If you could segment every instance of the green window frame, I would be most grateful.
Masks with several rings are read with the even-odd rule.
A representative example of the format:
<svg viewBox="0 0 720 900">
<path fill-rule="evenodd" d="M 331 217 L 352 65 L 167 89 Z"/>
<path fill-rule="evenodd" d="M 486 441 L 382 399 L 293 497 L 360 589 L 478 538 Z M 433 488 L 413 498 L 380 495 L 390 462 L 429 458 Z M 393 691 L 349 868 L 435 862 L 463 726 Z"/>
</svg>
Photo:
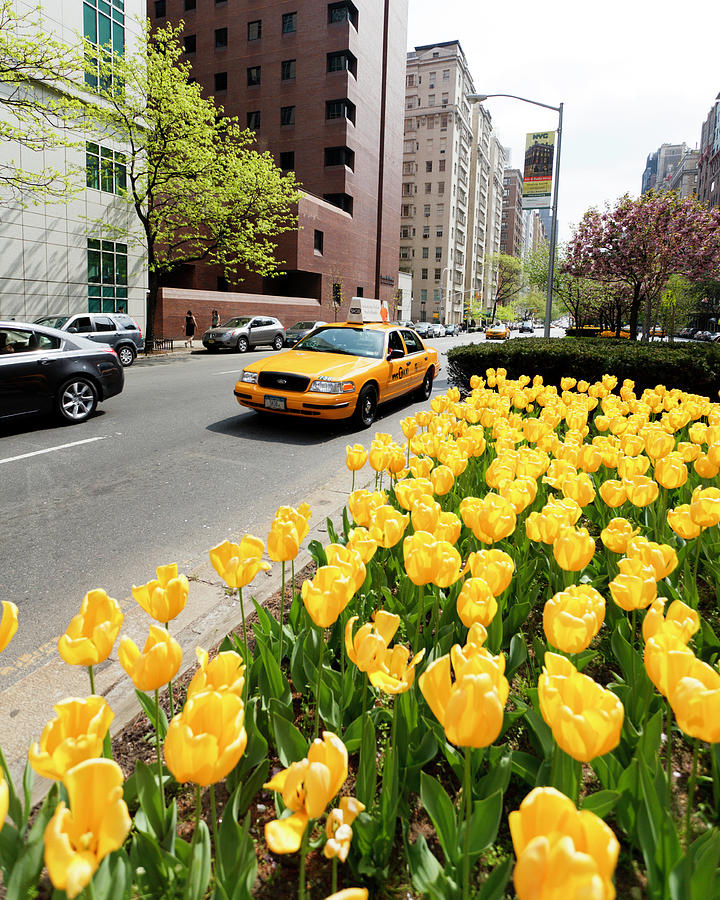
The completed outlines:
<svg viewBox="0 0 720 900">
<path fill-rule="evenodd" d="M 128 290 L 127 286 L 128 272 L 127 244 L 117 242 L 88 238 L 87 247 L 88 312 L 117 312 L 121 306 L 127 312 Z"/>
<path fill-rule="evenodd" d="M 94 47 L 88 49 L 88 61 L 96 66 L 101 47 L 103 53 L 125 55 L 125 21 L 124 0 L 83 0 L 83 32 L 85 40 Z M 111 87 L 106 78 L 100 80 L 96 74 L 86 70 L 85 81 L 88 85 L 105 89 Z"/>
<path fill-rule="evenodd" d="M 87 187 L 120 195 L 125 192 L 127 185 L 127 159 L 125 154 L 90 142 L 86 142 L 86 181 Z"/>
</svg>

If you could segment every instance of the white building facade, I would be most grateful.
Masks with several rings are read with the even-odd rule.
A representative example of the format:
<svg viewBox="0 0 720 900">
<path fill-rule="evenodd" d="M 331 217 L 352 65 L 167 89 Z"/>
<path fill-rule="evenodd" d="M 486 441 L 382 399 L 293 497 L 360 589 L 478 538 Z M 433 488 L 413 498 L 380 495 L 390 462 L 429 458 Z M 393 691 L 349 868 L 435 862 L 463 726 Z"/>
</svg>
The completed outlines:
<svg viewBox="0 0 720 900">
<path fill-rule="evenodd" d="M 35 152 L 12 142 L 0 143 L 0 157 L 5 165 L 36 171 L 50 164 L 61 171 L 75 171 L 79 190 L 67 200 L 23 204 L 10 196 L 0 196 L 0 317 L 28 321 L 47 315 L 65 315 L 82 311 L 99 312 L 126 311 L 145 329 L 147 277 L 146 256 L 139 224 L 131 206 L 118 195 L 125 188 L 127 149 L 116 141 L 67 132 L 72 145 Z M 40 30 L 68 44 L 77 43 L 79 35 L 120 52 L 139 46 L 143 37 L 138 23 L 145 19 L 145 0 L 41 0 Z M 17 0 L 18 16 L 31 16 L 36 3 Z M 8 114 L 0 100 L 0 116 Z M 40 92 L 48 89 L 37 85 L 31 89 Z M 78 71 L 78 80 L 83 81 L 83 73 Z"/>
</svg>

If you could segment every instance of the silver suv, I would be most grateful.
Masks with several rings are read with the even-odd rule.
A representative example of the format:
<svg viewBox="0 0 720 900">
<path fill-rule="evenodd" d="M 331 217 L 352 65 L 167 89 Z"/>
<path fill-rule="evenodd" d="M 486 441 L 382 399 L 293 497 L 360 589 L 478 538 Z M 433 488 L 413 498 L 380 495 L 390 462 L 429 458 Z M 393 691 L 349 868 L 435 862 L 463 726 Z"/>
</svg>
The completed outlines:
<svg viewBox="0 0 720 900">
<path fill-rule="evenodd" d="M 282 350 L 285 337 L 285 331 L 280 321 L 276 318 L 264 316 L 242 316 L 230 319 L 222 325 L 210 329 L 203 334 L 202 343 L 211 353 L 220 349 L 232 349 L 238 352 L 245 352 L 249 349 L 259 345 L 270 345 L 275 350 Z"/>
<path fill-rule="evenodd" d="M 143 349 L 144 342 L 140 328 L 132 317 L 124 313 L 79 313 L 71 316 L 44 316 L 35 320 L 35 324 L 40 324 L 81 336 L 99 343 L 108 344 L 114 348 L 123 367 L 131 366 L 139 351 Z"/>
</svg>

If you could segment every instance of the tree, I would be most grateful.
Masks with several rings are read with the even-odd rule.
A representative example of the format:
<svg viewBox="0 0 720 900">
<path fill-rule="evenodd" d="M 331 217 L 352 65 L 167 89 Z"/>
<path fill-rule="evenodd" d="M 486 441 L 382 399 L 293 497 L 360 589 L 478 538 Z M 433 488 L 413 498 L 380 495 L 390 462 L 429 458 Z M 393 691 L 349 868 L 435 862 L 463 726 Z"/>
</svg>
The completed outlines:
<svg viewBox="0 0 720 900">
<path fill-rule="evenodd" d="M 720 211 L 708 209 L 693 199 L 680 197 L 677 193 L 649 191 L 636 199 L 626 194 L 612 208 L 607 204 L 603 213 L 594 208 L 586 212 L 570 241 L 564 271 L 574 275 L 588 277 L 605 284 L 622 283 L 629 292 L 630 338 L 636 339 L 639 314 L 644 305 L 644 327 L 643 340 L 648 340 L 653 319 L 653 308 L 658 305 L 670 275 L 682 275 L 692 281 L 707 277 L 716 272 L 720 263 Z"/>
<path fill-rule="evenodd" d="M 243 268 L 267 276 L 279 273 L 275 237 L 298 226 L 296 207 L 299 197 L 294 176 L 281 174 L 270 154 L 252 150 L 253 133 L 242 129 L 237 119 L 225 116 L 212 99 L 203 97 L 201 87 L 191 79 L 191 66 L 182 60 L 181 28 L 166 27 L 151 33 L 147 24 L 147 44 L 135 53 L 111 57 L 103 53 L 95 62 L 100 68 L 97 90 L 104 102 L 85 109 L 101 133 L 108 134 L 129 146 L 126 200 L 133 208 L 141 225 L 147 252 L 149 275 L 147 338 L 152 343 L 155 311 L 161 278 L 181 266 L 197 262 L 215 263 L 237 278 Z"/>
<path fill-rule="evenodd" d="M 493 300 L 493 305 L 491 317 L 491 321 L 495 320 L 496 309 L 498 305 L 504 305 L 516 298 L 525 287 L 522 262 L 519 258 L 506 254 L 489 254 L 485 260 L 485 264 L 498 273 Z"/>
<path fill-rule="evenodd" d="M 564 313 L 568 314 L 574 327 L 580 328 L 594 322 L 597 310 L 597 284 L 589 279 L 577 277 L 563 271 L 563 262 L 566 252 L 565 247 L 560 247 L 554 273 L 551 314 L 553 319 Z M 529 284 L 545 296 L 541 307 L 543 319 L 545 311 L 549 265 L 549 245 L 544 243 L 533 252 L 527 255 L 524 261 L 525 273 Z"/>
<path fill-rule="evenodd" d="M 45 151 L 79 146 L 77 139 L 68 130 L 59 99 L 76 81 L 83 64 L 78 50 L 63 43 L 41 28 L 39 10 L 19 16 L 15 14 L 13 0 L 0 0 L 0 143 L 15 146 L 17 152 L 32 151 L 33 167 L 23 166 L 9 148 L 4 150 L 0 159 L 0 204 L 18 203 L 23 204 L 62 199 L 80 188 L 79 168 L 59 168 L 46 162 L 42 155 Z"/>
</svg>

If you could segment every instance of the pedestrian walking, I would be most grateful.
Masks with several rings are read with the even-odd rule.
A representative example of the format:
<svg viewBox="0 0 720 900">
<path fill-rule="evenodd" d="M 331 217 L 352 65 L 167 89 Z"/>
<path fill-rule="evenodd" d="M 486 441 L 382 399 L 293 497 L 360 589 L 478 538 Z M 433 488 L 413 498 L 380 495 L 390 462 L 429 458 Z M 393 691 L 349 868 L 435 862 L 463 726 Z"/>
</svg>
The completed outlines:
<svg viewBox="0 0 720 900">
<path fill-rule="evenodd" d="M 197 325 L 196 320 L 190 308 L 187 312 L 185 319 L 185 333 L 186 337 L 185 346 L 188 347 L 193 348 L 193 339 Z"/>
<path fill-rule="evenodd" d="M 213 309 L 211 316 L 211 327 L 214 328 L 219 325 L 219 314 L 217 309 Z"/>
</svg>

